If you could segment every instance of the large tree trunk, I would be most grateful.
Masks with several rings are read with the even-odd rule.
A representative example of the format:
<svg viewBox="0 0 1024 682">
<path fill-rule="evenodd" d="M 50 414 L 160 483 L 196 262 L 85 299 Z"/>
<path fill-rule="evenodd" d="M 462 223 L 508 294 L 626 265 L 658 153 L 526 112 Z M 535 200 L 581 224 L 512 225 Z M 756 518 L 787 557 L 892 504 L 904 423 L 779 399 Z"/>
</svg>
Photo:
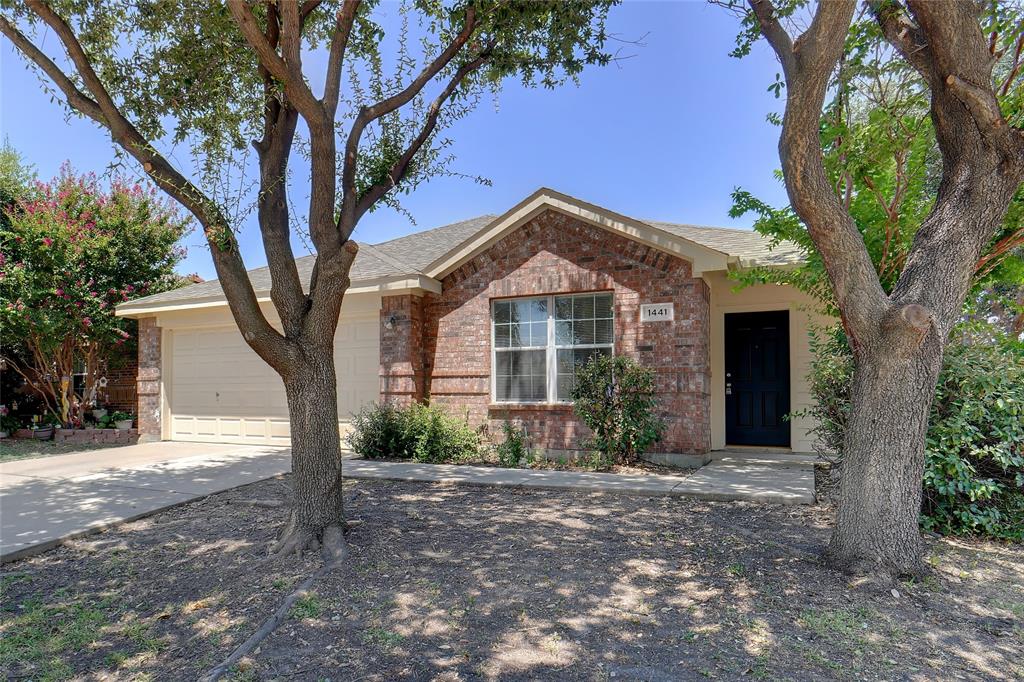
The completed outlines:
<svg viewBox="0 0 1024 682">
<path fill-rule="evenodd" d="M 931 405 L 942 360 L 942 345 L 934 329 L 920 347 L 901 350 L 896 343 L 884 342 L 858 352 L 851 391 L 851 410 L 846 428 L 836 523 L 828 550 L 828 561 L 837 568 L 851 573 L 905 576 L 920 576 L 926 571 L 921 558 L 921 539 L 919 524 L 925 456 L 925 442 Z"/>
<path fill-rule="evenodd" d="M 342 468 L 338 420 L 336 378 L 332 346 L 303 348 L 302 358 L 284 380 L 291 427 L 293 504 L 290 516 L 276 548 L 279 553 L 285 554 L 322 545 L 326 560 L 331 561 L 341 560 L 343 551 L 343 513 Z"/>
</svg>

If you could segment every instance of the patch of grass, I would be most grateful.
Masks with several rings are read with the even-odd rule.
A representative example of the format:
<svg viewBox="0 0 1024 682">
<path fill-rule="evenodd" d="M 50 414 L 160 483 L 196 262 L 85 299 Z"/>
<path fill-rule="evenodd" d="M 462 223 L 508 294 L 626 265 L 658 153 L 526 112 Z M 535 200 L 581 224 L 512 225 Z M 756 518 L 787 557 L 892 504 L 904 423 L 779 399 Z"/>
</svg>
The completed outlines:
<svg viewBox="0 0 1024 682">
<path fill-rule="evenodd" d="M 803 612 L 797 622 L 801 626 L 807 628 L 817 636 L 823 638 L 847 640 L 854 639 L 858 641 L 863 640 L 863 632 L 868 629 L 868 622 L 872 617 L 871 611 L 862 607 L 855 609 L 831 609 L 809 610 Z"/>
<path fill-rule="evenodd" d="M 10 573 L 0 576 L 0 599 L 9 587 L 22 582 L 27 582 L 31 580 L 31 577 L 28 573 L 20 572 Z"/>
<path fill-rule="evenodd" d="M 404 636 L 380 627 L 369 627 L 363 634 L 363 638 L 365 642 L 382 648 L 389 649 L 399 645 L 405 640 Z"/>
<path fill-rule="evenodd" d="M 318 595 L 314 592 L 307 592 L 298 598 L 292 607 L 290 617 L 294 619 L 302 619 L 307 618 L 314 619 L 319 617 L 323 611 L 323 604 Z"/>
<path fill-rule="evenodd" d="M 69 660 L 101 637 L 101 629 L 109 625 L 107 614 L 96 605 L 78 601 L 47 605 L 36 598 L 22 604 L 18 614 L 5 622 L 0 630 L 0 668 L 10 671 L 15 665 L 30 666 L 33 671 L 32 679 L 45 681 L 66 679 L 73 674 Z"/>
<path fill-rule="evenodd" d="M 726 569 L 729 574 L 735 577 L 742 577 L 746 572 L 745 566 L 741 563 L 731 563 L 733 564 L 728 565 Z"/>
<path fill-rule="evenodd" d="M 290 586 L 292 582 L 290 579 L 280 578 L 276 578 L 272 583 L 273 589 L 278 590 L 283 590 Z"/>
<path fill-rule="evenodd" d="M 165 648 L 167 644 L 164 640 L 150 635 L 150 625 L 139 621 L 135 621 L 125 627 L 123 633 L 126 638 L 140 648 L 147 651 L 158 652 Z"/>
<path fill-rule="evenodd" d="M 120 651 L 114 651 L 105 656 L 104 660 L 107 665 L 113 668 L 119 668 L 129 659 L 129 655 L 127 653 Z"/>
</svg>

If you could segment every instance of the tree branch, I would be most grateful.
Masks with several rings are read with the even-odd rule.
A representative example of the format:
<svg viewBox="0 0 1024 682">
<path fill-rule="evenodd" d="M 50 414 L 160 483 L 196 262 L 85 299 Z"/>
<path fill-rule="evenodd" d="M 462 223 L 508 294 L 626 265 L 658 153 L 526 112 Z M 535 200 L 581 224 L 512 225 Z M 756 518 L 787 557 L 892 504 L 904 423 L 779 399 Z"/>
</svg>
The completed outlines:
<svg viewBox="0 0 1024 682">
<path fill-rule="evenodd" d="M 170 164 L 121 113 L 93 68 L 89 59 L 70 26 L 45 3 L 40 0 L 27 0 L 28 7 L 57 35 L 102 115 L 95 119 L 110 131 L 115 142 L 140 163 L 149 177 L 164 191 L 178 201 L 199 220 L 210 244 L 215 266 L 227 297 L 234 303 L 231 307 L 241 331 L 256 351 L 271 364 L 281 365 L 284 355 L 270 352 L 279 348 L 283 338 L 269 324 L 261 311 L 228 223 L 213 202 Z M 69 105 L 77 109 L 77 104 L 82 102 L 82 94 L 65 74 L 53 81 L 64 93 Z M 48 74 L 57 67 L 37 49 L 22 52 Z M 86 100 L 84 113 L 92 118 L 96 111 Z M 225 235 L 229 241 L 229 248 L 223 249 L 219 241 Z M 4 32 L 8 34 L 9 23 L 4 20 Z"/>
<path fill-rule="evenodd" d="M 749 0 L 750 7 L 758 20 L 762 33 L 775 52 L 783 67 L 784 72 L 787 78 L 795 71 L 796 65 L 791 38 L 779 20 L 776 9 L 770 0 Z"/>
<path fill-rule="evenodd" d="M 341 72 L 350 35 L 360 4 L 360 0 L 346 0 L 338 14 L 335 30 L 330 47 L 323 99 L 323 106 L 333 121 L 339 100 Z"/>
<path fill-rule="evenodd" d="M 356 210 L 359 198 L 356 189 L 356 177 L 358 158 L 358 149 L 362 133 L 370 123 L 396 110 L 410 101 L 444 68 L 450 63 L 470 38 L 478 24 L 474 7 L 470 5 L 466 11 L 466 17 L 461 31 L 449 45 L 417 75 L 413 81 L 400 92 L 373 105 L 362 107 L 352 125 L 346 141 L 342 182 L 343 197 L 337 228 L 343 240 L 349 237 L 356 224 Z"/>
<path fill-rule="evenodd" d="M 322 124 L 325 114 L 323 108 L 304 80 L 297 50 L 301 42 L 301 29 L 295 2 L 280 3 L 278 8 L 284 10 L 280 43 L 285 56 L 281 56 L 263 33 L 255 16 L 246 0 L 229 0 L 228 7 L 236 24 L 249 45 L 256 52 L 259 62 L 274 78 L 283 83 L 286 94 L 310 125 Z"/>
<path fill-rule="evenodd" d="M 849 335 L 855 348 L 878 334 L 878 322 L 888 304 L 869 253 L 853 220 L 828 178 L 824 165 L 820 134 L 820 125 L 825 96 L 833 73 L 843 53 L 846 36 L 856 8 L 855 0 L 820 2 L 807 30 L 794 43 L 776 18 L 774 8 L 765 0 L 749 0 L 763 33 L 783 64 L 786 80 L 787 101 L 779 147 L 787 191 L 793 208 L 806 226 L 815 246 L 821 254 Z"/>
<path fill-rule="evenodd" d="M 886 39 L 903 57 L 909 63 L 931 83 L 934 76 L 931 72 L 931 57 L 926 37 L 918 26 L 912 21 L 906 8 L 897 0 L 870 0 L 869 5 Z"/>
<path fill-rule="evenodd" d="M 399 184 L 406 175 L 412 161 L 433 132 L 443 105 L 450 97 L 464 78 L 484 64 L 489 57 L 489 49 L 475 59 L 462 65 L 448 83 L 444 89 L 431 103 L 420 132 L 397 161 L 393 164 L 388 173 L 386 182 L 380 182 L 367 189 L 359 199 L 355 213 L 356 222 L 381 198 L 391 189 Z"/>
</svg>

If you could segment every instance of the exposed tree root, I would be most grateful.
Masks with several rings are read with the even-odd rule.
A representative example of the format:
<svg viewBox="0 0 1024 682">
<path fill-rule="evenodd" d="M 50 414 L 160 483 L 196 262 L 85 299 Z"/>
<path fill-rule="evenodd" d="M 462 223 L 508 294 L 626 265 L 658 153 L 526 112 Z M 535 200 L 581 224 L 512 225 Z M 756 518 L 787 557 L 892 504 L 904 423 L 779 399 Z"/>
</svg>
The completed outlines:
<svg viewBox="0 0 1024 682">
<path fill-rule="evenodd" d="M 232 669 L 242 658 L 250 653 L 279 626 L 288 616 L 295 601 L 307 593 L 314 581 L 330 570 L 330 566 L 326 564 L 301 583 L 297 589 L 287 596 L 272 616 L 267 619 L 256 632 L 255 632 L 230 654 L 224 661 L 201 677 L 201 682 L 215 682 Z"/>
</svg>

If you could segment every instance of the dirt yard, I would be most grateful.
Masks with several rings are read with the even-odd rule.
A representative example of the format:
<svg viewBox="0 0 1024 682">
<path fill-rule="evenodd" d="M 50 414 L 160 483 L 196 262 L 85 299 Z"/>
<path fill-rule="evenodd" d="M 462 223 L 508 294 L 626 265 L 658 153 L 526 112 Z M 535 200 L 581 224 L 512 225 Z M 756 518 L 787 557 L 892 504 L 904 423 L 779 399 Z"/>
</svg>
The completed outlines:
<svg viewBox="0 0 1024 682">
<path fill-rule="evenodd" d="M 1015 679 L 1024 676 L 1024 548 L 931 540 L 927 552 L 935 574 L 921 584 L 888 586 L 852 583 L 818 565 L 818 555 L 827 537 L 829 509 L 539 491 L 362 481 L 348 485 L 351 560 L 344 570 L 319 580 L 294 607 L 290 619 L 231 674 L 235 680 L 547 680 L 832 679 L 883 680 Z M 226 657 L 318 563 L 317 559 L 261 564 L 283 512 L 246 504 L 245 500 L 282 498 L 284 482 L 270 480 L 206 499 L 3 568 L 0 667 L 10 679 L 194 680 Z"/>
</svg>

